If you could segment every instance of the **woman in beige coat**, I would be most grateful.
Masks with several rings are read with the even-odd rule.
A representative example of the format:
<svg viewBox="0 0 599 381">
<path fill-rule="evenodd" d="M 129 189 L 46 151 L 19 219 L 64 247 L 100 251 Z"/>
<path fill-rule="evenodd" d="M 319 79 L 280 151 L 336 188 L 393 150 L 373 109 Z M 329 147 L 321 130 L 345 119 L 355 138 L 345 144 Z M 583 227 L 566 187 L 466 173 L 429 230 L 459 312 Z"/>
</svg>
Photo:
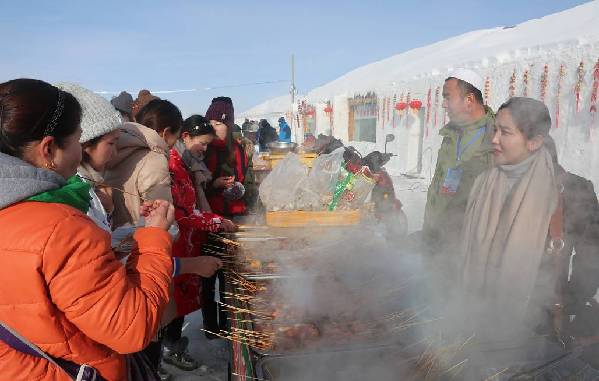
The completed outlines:
<svg viewBox="0 0 599 381">
<path fill-rule="evenodd" d="M 168 156 L 170 150 L 179 137 L 183 121 L 180 112 L 176 106 L 165 100 L 156 99 L 147 104 L 138 114 L 137 119 L 140 123 L 123 123 L 117 146 L 118 153 L 109 164 L 105 177 L 105 182 L 116 190 L 113 194 L 114 203 L 113 228 L 128 224 L 134 227 L 144 224 L 136 210 L 143 199 L 165 199 L 172 203 L 171 186 L 171 177 L 168 166 Z M 203 277 L 211 277 L 221 265 L 221 261 L 214 257 L 201 256 L 197 257 L 172 259 L 175 261 L 176 274 L 197 274 Z M 150 359 L 157 367 L 160 362 L 161 342 L 154 342 L 145 351 Z M 171 300 L 162 318 L 162 326 L 168 324 L 177 315 L 171 288 Z M 223 220 L 223 228 L 230 225 L 235 226 L 228 220 Z M 166 378 L 162 369 L 158 369 L 162 377 Z"/>
<path fill-rule="evenodd" d="M 538 317 L 530 313 L 536 309 L 531 304 L 534 289 L 549 233 L 550 220 L 557 207 L 558 187 L 551 155 L 545 147 L 545 140 L 549 132 L 551 121 L 547 108 L 542 102 L 529 98 L 515 97 L 503 104 L 498 110 L 493 140 L 495 167 L 482 173 L 475 181 L 468 200 L 463 229 L 463 282 L 469 304 L 473 309 L 468 317 L 479 316 L 477 322 L 485 326 L 482 332 L 504 335 L 515 334 L 522 329 L 529 330 Z"/>
<path fill-rule="evenodd" d="M 167 142 L 173 137 L 176 142 L 180 128 L 171 133 L 171 128 L 164 129 L 162 137 L 153 129 L 140 124 L 132 122 L 122 124 L 121 132 L 117 145 L 117 154 L 108 166 L 108 170 L 105 176 L 105 181 L 110 185 L 121 189 L 126 192 L 113 192 L 113 199 L 115 208 L 113 216 L 113 226 L 121 226 L 125 224 L 138 225 L 140 215 L 136 212 L 142 199 L 163 199 L 172 202 L 170 187 L 170 174 L 168 170 L 168 158 L 169 146 Z"/>
</svg>

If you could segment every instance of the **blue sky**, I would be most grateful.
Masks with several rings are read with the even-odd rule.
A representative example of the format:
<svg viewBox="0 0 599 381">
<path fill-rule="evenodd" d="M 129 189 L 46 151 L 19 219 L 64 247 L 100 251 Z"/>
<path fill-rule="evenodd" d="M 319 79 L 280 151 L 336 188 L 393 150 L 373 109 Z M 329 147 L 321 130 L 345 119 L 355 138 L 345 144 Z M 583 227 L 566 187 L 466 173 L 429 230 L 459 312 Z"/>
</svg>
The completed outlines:
<svg viewBox="0 0 599 381">
<path fill-rule="evenodd" d="M 142 88 L 159 90 L 196 89 L 201 91 L 161 95 L 180 106 L 184 114 L 204 113 L 212 97 L 223 95 L 232 96 L 238 113 L 269 98 L 288 93 L 291 52 L 296 54 L 296 83 L 301 94 L 362 65 L 417 47 L 477 29 L 514 24 L 560 11 L 587 2 L 578 0 L 539 0 L 371 1 L 269 1 L 70 1 L 21 1 L 5 1 L 0 8 L 0 81 L 20 77 L 39 78 L 50 82 L 72 81 L 97 91 L 136 91 Z M 272 81 L 276 83 L 257 85 L 246 84 Z"/>
</svg>

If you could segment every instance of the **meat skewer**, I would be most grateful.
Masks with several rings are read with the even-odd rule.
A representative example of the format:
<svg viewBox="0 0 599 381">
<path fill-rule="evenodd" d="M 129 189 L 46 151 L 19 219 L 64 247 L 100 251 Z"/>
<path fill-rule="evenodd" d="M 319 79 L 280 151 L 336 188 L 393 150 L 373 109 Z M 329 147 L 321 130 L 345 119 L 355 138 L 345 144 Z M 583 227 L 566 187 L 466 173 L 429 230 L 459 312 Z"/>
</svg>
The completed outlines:
<svg viewBox="0 0 599 381">
<path fill-rule="evenodd" d="M 209 233 L 209 237 L 215 239 L 215 240 L 225 244 L 234 246 L 239 247 L 241 247 L 241 244 L 237 242 L 220 236 L 220 235 L 213 233 Z"/>
<path fill-rule="evenodd" d="M 215 302 L 217 303 L 228 308 L 235 310 L 238 312 L 248 313 L 248 314 L 261 317 L 264 319 L 272 319 L 272 315 L 262 312 L 258 312 L 247 309 L 245 309 L 226 304 L 218 301 Z"/>
</svg>

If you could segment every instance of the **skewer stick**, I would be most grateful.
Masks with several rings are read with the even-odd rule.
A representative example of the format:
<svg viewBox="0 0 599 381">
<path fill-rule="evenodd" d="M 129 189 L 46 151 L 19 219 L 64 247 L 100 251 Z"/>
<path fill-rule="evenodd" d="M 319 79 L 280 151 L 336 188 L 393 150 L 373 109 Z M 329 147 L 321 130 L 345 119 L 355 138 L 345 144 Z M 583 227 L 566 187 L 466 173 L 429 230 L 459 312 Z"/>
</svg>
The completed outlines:
<svg viewBox="0 0 599 381">
<path fill-rule="evenodd" d="M 241 244 L 237 242 L 220 236 L 220 235 L 213 233 L 209 233 L 209 236 L 214 239 L 223 243 L 226 244 L 238 247 L 242 246 Z"/>
<path fill-rule="evenodd" d="M 436 318 L 438 319 L 433 319 L 417 322 L 406 324 L 401 324 L 392 328 L 392 330 L 403 330 L 412 327 L 416 326 L 430 323 L 442 320 L 444 318 Z"/>
<path fill-rule="evenodd" d="M 229 252 L 229 250 L 227 247 L 219 246 L 211 244 L 205 243 L 206 244 L 202 244 L 202 248 L 206 248 L 211 249 L 215 251 L 219 251 L 224 250 L 225 252 L 226 253 L 233 256 L 234 254 Z"/>
<path fill-rule="evenodd" d="M 231 279 L 231 283 L 242 287 L 243 290 L 250 292 L 255 293 L 259 291 L 265 291 L 268 289 L 267 288 L 263 286 L 259 286 L 255 285 L 250 282 L 243 280 L 245 281 L 238 281 L 233 279 L 232 281 Z M 228 274 L 232 274 L 229 271 Z"/>
<path fill-rule="evenodd" d="M 154 201 L 149 199 L 148 199 L 141 196 L 141 195 L 125 191 L 125 190 L 97 181 L 83 176 L 79 176 L 81 179 L 94 183 L 94 185 L 107 188 L 110 188 L 124 194 L 135 196 L 143 201 Z"/>
<path fill-rule="evenodd" d="M 227 336 L 207 330 L 200 328 L 200 330 L 204 331 L 224 339 L 241 344 L 243 344 L 255 347 L 264 349 L 268 348 L 268 343 L 260 342 L 255 342 L 263 345 L 252 345 L 254 344 L 246 341 L 242 341 L 230 336 Z"/>
<path fill-rule="evenodd" d="M 229 332 L 221 330 L 219 333 L 212 332 L 208 330 L 201 328 L 201 330 L 215 335 L 219 337 L 233 341 L 236 341 L 243 344 L 253 343 L 268 345 L 266 344 L 270 344 L 267 341 L 263 340 L 259 340 L 252 338 L 247 337 L 243 337 L 240 335 L 235 335 Z"/>
<path fill-rule="evenodd" d="M 266 334 L 255 332 L 248 331 L 244 330 L 245 331 L 234 330 L 234 332 L 232 332 L 232 335 L 237 335 L 241 337 L 245 336 L 248 337 L 259 340 L 265 340 L 272 339 L 274 335 L 270 334 Z"/>
<path fill-rule="evenodd" d="M 259 312 L 241 308 L 233 306 L 217 301 L 215 302 L 228 308 L 230 308 L 236 310 L 239 312 L 244 312 L 252 315 L 259 316 L 265 319 L 272 319 L 272 316 L 264 312 Z"/>
<path fill-rule="evenodd" d="M 262 298 L 258 297 L 254 295 L 246 295 L 228 292 L 226 291 L 222 291 L 221 293 L 228 296 L 233 297 L 235 297 L 241 300 L 245 300 L 246 299 L 256 303 L 268 303 L 267 301 Z"/>
<path fill-rule="evenodd" d="M 449 373 L 456 368 L 462 365 L 468 361 L 469 360 L 468 358 L 464 360 L 455 365 L 448 369 L 444 372 L 442 373 Z"/>
<path fill-rule="evenodd" d="M 250 335 L 246 333 L 241 334 L 237 333 L 232 333 L 230 337 L 241 340 L 246 341 L 249 343 L 256 344 L 260 344 L 267 345 L 267 343 L 273 338 L 271 337 Z"/>
<path fill-rule="evenodd" d="M 243 287 L 241 288 L 247 291 L 256 292 L 257 290 L 257 288 L 252 287 L 248 287 L 244 282 L 240 282 L 234 279 L 230 281 L 232 282 L 230 283 Z"/>
<path fill-rule="evenodd" d="M 506 368 L 491 376 L 486 378 L 484 381 L 491 381 L 495 379 L 498 376 L 504 373 L 510 369 L 508 368 Z"/>
<path fill-rule="evenodd" d="M 244 288 L 256 291 L 259 289 L 258 286 L 235 274 L 238 274 L 234 271 L 229 272 L 233 278 L 231 283 L 235 283 L 240 285 Z"/>
<path fill-rule="evenodd" d="M 231 375 L 238 376 L 238 377 L 242 377 L 244 379 L 260 381 L 268 381 L 268 380 L 260 378 L 252 377 L 235 373 L 236 372 L 231 372 Z"/>
<path fill-rule="evenodd" d="M 250 299 L 251 301 L 251 297 L 246 297 L 244 298 L 235 296 L 227 295 L 222 297 L 225 299 L 227 299 L 238 300 L 244 302 L 249 302 Z"/>
<path fill-rule="evenodd" d="M 228 257 L 222 254 L 224 254 L 224 253 L 219 251 L 215 251 L 210 249 L 203 248 L 201 251 L 205 253 L 208 253 L 213 254 L 217 256 L 223 258 L 225 257 L 230 258 L 234 258 L 232 257 Z"/>
<path fill-rule="evenodd" d="M 228 320 L 234 321 L 240 323 L 252 323 L 254 322 L 250 319 L 236 319 L 234 316 L 233 318 L 227 317 Z"/>
<path fill-rule="evenodd" d="M 252 337 L 248 335 L 235 333 L 225 332 L 223 332 L 228 334 L 227 336 L 232 339 L 245 342 L 249 344 L 254 344 L 267 345 L 268 343 L 268 338 L 264 338 Z"/>
<path fill-rule="evenodd" d="M 268 338 L 272 337 L 275 334 L 270 333 L 266 333 L 257 331 L 253 331 L 239 328 L 233 327 L 232 326 L 232 330 L 236 332 L 244 333 L 244 334 L 260 336 L 264 336 Z"/>
<path fill-rule="evenodd" d="M 237 258 L 237 256 L 230 254 L 227 253 L 227 252 L 210 248 L 208 248 L 204 247 L 200 250 L 204 252 L 209 252 L 217 254 L 220 257 L 225 258 L 229 258 L 234 259 L 232 258 Z"/>
<path fill-rule="evenodd" d="M 473 333 L 458 349 L 456 352 L 460 352 L 471 340 L 475 337 L 476 333 Z"/>
<path fill-rule="evenodd" d="M 243 225 L 238 225 L 238 229 L 241 230 L 265 230 L 269 229 L 269 227 L 264 225 L 255 225 L 241 224 Z"/>
</svg>

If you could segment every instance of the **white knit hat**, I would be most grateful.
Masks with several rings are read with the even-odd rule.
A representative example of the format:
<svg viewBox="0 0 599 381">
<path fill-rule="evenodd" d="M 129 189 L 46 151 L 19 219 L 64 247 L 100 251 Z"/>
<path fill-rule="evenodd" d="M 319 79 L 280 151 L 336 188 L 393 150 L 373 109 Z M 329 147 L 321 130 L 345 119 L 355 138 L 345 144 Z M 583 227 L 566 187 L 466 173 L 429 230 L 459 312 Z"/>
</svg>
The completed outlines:
<svg viewBox="0 0 599 381">
<path fill-rule="evenodd" d="M 451 72 L 448 78 L 456 78 L 461 80 L 470 84 L 480 91 L 482 92 L 484 87 L 483 79 L 479 74 L 472 70 L 463 68 L 459 68 Z"/>
<path fill-rule="evenodd" d="M 82 109 L 81 123 L 82 133 L 79 143 L 84 143 L 118 129 L 122 123 L 120 115 L 108 100 L 97 94 L 74 83 L 60 83 L 55 86 L 62 90 L 71 94 L 77 99 Z"/>
</svg>

